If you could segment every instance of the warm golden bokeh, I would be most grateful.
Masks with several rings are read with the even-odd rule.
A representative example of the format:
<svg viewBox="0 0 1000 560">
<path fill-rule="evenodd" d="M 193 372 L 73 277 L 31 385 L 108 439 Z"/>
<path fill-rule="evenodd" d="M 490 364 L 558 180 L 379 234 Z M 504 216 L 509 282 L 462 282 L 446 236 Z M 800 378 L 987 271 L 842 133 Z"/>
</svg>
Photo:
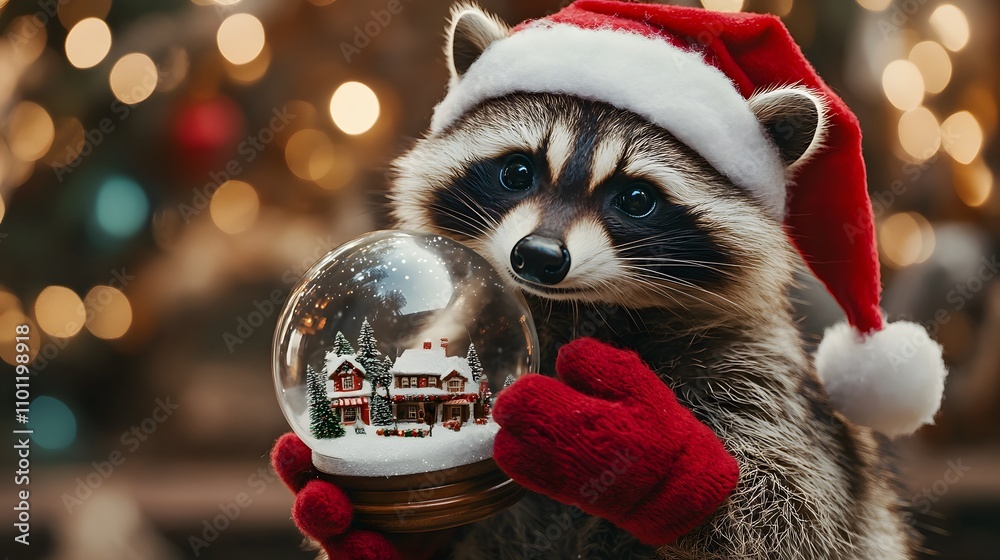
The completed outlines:
<svg viewBox="0 0 1000 560">
<path fill-rule="evenodd" d="M 744 2 L 744 0 L 701 0 L 702 5 L 707 9 L 724 12 L 738 12 L 742 10 Z"/>
<path fill-rule="evenodd" d="M 102 339 L 117 339 L 124 335 L 128 330 L 132 322 L 132 308 L 126 296 L 119 290 L 110 286 L 96 286 L 89 291 L 84 300 L 84 304 L 87 311 L 86 328 L 95 336 Z"/>
<path fill-rule="evenodd" d="M 960 51 L 968 42 L 971 34 L 968 20 L 964 12 L 957 6 L 950 4 L 942 4 L 935 9 L 930 16 L 929 21 L 932 27 L 940 38 L 943 45 L 951 51 Z"/>
<path fill-rule="evenodd" d="M 885 94 L 890 103 L 897 108 L 904 111 L 910 111 L 920 106 L 923 100 L 925 86 L 919 69 L 914 63 L 908 60 L 895 60 L 887 65 L 882 76 L 882 83 Z"/>
<path fill-rule="evenodd" d="M 329 106 L 330 113 L 335 125 L 348 135 L 357 135 L 368 131 L 376 122 L 380 113 L 380 107 L 378 99 L 374 91 L 365 84 L 358 82 L 346 82 L 336 89 L 331 98 Z"/>
<path fill-rule="evenodd" d="M 218 47 L 223 57 L 231 63 L 239 65 L 251 62 L 260 54 L 265 44 L 265 31 L 259 19 L 250 14 L 241 13 L 228 16 L 221 24 L 217 33 L 217 41 Z"/>
<path fill-rule="evenodd" d="M 882 222 L 878 231 L 882 257 L 887 264 L 896 268 L 901 268 L 926 261 L 934 251 L 935 245 L 935 237 L 933 229 L 928 221 L 921 215 L 914 212 L 892 214 Z"/>
<path fill-rule="evenodd" d="M 16 157 L 24 161 L 36 161 L 46 154 L 50 148 L 54 139 L 55 129 L 52 119 L 46 110 L 35 102 L 25 101 L 19 104 L 11 111 L 7 124 L 6 137 L 10 151 Z"/>
<path fill-rule="evenodd" d="M 252 226 L 257 217 L 260 204 L 258 196 L 254 188 L 246 182 L 235 180 L 231 180 L 221 185 L 213 195 L 210 205 L 210 212 L 212 220 L 219 229 L 228 234 L 235 234 L 243 232 Z"/>
<path fill-rule="evenodd" d="M 959 111 L 948 117 L 941 125 L 941 133 L 943 140 L 943 145 L 947 153 L 960 163 L 965 164 L 971 163 L 979 154 L 983 144 L 983 130 L 975 117 L 969 111 Z"/>
<path fill-rule="evenodd" d="M 5 311 L 0 312 L 0 359 L 11 365 L 17 365 L 16 358 L 17 354 L 15 329 L 20 325 L 27 325 L 30 329 L 27 342 L 28 358 L 33 361 L 41 349 L 41 334 L 36 324 L 18 308 L 10 308 Z"/>
<path fill-rule="evenodd" d="M 947 87 L 952 75 L 952 65 L 947 51 L 938 43 L 934 41 L 923 41 L 914 46 L 911 50 L 908 58 L 919 70 L 923 80 L 926 92 L 934 94 L 942 92 Z"/>
<path fill-rule="evenodd" d="M 158 82 L 158 75 L 156 65 L 149 56 L 141 53 L 131 53 L 124 56 L 117 61 L 111 71 L 109 79 L 111 89 L 117 99 L 128 104 L 136 104 L 148 98 L 154 91 Z"/>
<path fill-rule="evenodd" d="M 290 170 L 297 176 L 303 179 L 315 181 L 328 173 L 334 162 L 334 148 L 328 136 L 319 130 L 311 129 L 304 129 L 297 132 L 290 137 L 285 148 L 285 158 Z"/>
<path fill-rule="evenodd" d="M 84 325 L 86 318 L 86 312 L 82 299 L 72 290 L 63 286 L 49 286 L 42 290 L 35 301 L 34 308 L 35 319 L 40 328 L 51 336 L 62 338 L 71 337 L 78 333 Z"/>
<path fill-rule="evenodd" d="M 898 136 L 900 144 L 906 153 L 915 160 L 920 161 L 928 160 L 937 153 L 942 144 L 941 129 L 936 118 L 932 112 L 924 106 L 901 114 L 898 124 Z"/>
<path fill-rule="evenodd" d="M 67 35 L 65 43 L 65 49 L 67 58 L 72 65 L 80 69 L 90 68 L 100 63 L 107 55 L 111 48 L 112 40 L 110 29 L 104 21 L 96 18 L 87 18 L 82 20 L 74 26 Z"/>
</svg>

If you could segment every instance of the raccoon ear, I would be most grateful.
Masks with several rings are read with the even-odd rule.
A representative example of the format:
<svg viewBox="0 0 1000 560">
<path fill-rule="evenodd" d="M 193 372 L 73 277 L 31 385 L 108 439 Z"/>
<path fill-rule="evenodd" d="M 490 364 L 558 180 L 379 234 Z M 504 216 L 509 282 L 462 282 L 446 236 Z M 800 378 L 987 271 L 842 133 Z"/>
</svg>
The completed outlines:
<svg viewBox="0 0 1000 560">
<path fill-rule="evenodd" d="M 752 96 L 748 101 L 749 106 L 778 150 L 782 160 L 787 167 L 791 168 L 808 160 L 822 145 L 827 122 L 824 103 L 820 94 L 803 87 L 790 87 L 763 91 Z"/>
<path fill-rule="evenodd" d="M 445 51 L 453 85 L 459 80 L 490 44 L 509 35 L 511 29 L 502 21 L 473 4 L 459 4 L 453 7 L 446 32 L 447 40 Z"/>
</svg>

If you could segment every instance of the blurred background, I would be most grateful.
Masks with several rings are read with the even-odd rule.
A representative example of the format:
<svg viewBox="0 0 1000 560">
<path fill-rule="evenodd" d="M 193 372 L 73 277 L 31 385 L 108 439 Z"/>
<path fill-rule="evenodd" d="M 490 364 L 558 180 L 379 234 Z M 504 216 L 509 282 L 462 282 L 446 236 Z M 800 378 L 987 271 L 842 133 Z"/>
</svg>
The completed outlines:
<svg viewBox="0 0 1000 560">
<path fill-rule="evenodd" d="M 15 451 L 4 445 L 0 534 L 13 557 L 62 559 L 309 558 L 289 517 L 292 497 L 268 469 L 266 455 L 273 439 L 288 429 L 275 400 L 269 356 L 278 310 L 297 279 L 317 258 L 354 235 L 383 226 L 386 164 L 424 130 L 447 81 L 440 44 L 449 0 L 0 0 L 0 357 L 5 363 L 4 410 L 14 411 L 14 325 L 31 324 L 31 551 L 13 544 Z M 782 18 L 820 73 L 847 101 L 862 121 L 882 261 L 887 313 L 921 322 L 942 343 L 952 372 L 939 422 L 900 444 L 904 497 L 914 503 L 914 523 L 927 537 L 928 558 L 995 558 L 1000 546 L 1000 388 L 1000 198 L 995 189 L 1000 3 L 985 0 L 702 0 L 710 8 L 774 13 Z M 811 342 L 840 312 L 810 277 L 798 294 L 803 330 Z M 483 4 L 510 22 L 546 14 L 565 3 L 555 0 L 483 0 Z"/>
</svg>

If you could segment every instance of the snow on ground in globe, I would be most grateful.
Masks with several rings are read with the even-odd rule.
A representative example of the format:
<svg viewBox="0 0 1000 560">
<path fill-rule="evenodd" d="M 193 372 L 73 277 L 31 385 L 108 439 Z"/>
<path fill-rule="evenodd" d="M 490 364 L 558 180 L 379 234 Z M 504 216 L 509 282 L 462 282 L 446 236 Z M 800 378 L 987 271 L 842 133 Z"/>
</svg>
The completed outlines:
<svg viewBox="0 0 1000 560">
<path fill-rule="evenodd" d="M 482 426 L 470 422 L 462 425 L 460 431 L 456 432 L 438 424 L 434 426 L 433 436 L 418 437 L 380 436 L 376 434 L 377 426 L 365 426 L 366 434 L 355 434 L 353 426 L 345 426 L 346 433 L 344 437 L 332 439 L 321 439 L 309 438 L 307 442 L 313 451 L 313 463 L 319 470 L 333 474 L 356 476 L 389 476 L 429 472 L 469 464 L 492 457 L 493 442 L 500 426 L 491 420 Z M 428 429 L 424 424 L 401 424 L 396 425 L 398 429 Z"/>
</svg>

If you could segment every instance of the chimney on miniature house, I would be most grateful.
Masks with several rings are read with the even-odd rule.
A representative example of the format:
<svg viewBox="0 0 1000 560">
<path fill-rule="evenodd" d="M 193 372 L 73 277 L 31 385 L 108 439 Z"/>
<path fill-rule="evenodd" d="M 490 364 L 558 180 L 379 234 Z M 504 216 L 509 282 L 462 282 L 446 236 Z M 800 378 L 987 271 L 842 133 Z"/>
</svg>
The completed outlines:
<svg viewBox="0 0 1000 560">
<path fill-rule="evenodd" d="M 425 340 L 423 343 L 423 348 L 424 350 L 428 350 L 432 349 L 432 342 L 429 340 Z"/>
<path fill-rule="evenodd" d="M 448 342 L 448 337 L 444 337 L 440 339 L 440 346 L 444 351 L 444 352 L 447 356 Z"/>
</svg>

